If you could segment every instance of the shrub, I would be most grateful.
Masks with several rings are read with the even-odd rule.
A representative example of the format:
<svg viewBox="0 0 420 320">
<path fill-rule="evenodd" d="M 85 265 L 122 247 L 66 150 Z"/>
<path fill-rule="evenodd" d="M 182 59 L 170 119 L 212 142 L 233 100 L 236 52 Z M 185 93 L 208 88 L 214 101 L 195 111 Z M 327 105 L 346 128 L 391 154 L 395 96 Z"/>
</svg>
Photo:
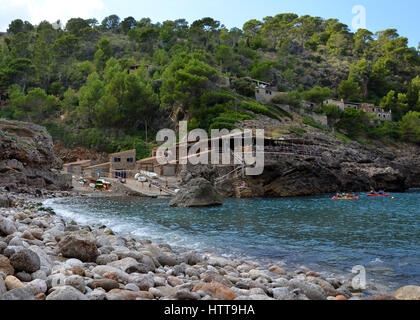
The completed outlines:
<svg viewBox="0 0 420 320">
<path fill-rule="evenodd" d="M 404 116 L 400 122 L 401 132 L 401 136 L 403 140 L 414 143 L 420 144 L 420 112 L 409 111 L 405 116 Z"/>
<path fill-rule="evenodd" d="M 255 97 L 255 89 L 253 84 L 249 81 L 245 79 L 239 79 L 237 80 L 232 80 L 231 83 L 231 87 L 236 90 L 237 93 L 244 96 L 249 97 Z"/>
<path fill-rule="evenodd" d="M 320 103 L 327 99 L 332 97 L 335 93 L 330 89 L 327 87 L 325 87 L 316 86 L 310 90 L 306 91 L 305 90 L 302 94 L 303 99 L 318 103 Z"/>
<path fill-rule="evenodd" d="M 241 104 L 241 107 L 245 109 L 253 112 L 258 114 L 262 114 L 275 119 L 279 119 L 280 117 L 267 107 L 260 104 L 256 102 L 245 102 Z"/>
<path fill-rule="evenodd" d="M 306 130 L 302 128 L 294 126 L 293 126 L 289 128 L 289 132 L 294 134 L 300 137 L 304 135 L 306 132 Z"/>
</svg>

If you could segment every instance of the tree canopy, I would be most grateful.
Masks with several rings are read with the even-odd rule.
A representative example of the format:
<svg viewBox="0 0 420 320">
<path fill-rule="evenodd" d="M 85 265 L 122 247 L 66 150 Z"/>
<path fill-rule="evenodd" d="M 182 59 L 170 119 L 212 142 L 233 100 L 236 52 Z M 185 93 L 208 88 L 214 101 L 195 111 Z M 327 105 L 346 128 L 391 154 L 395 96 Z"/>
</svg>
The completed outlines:
<svg viewBox="0 0 420 320">
<path fill-rule="evenodd" d="M 0 35 L 0 91 L 9 90 L 10 103 L 0 110 L 0 115 L 37 122 L 54 129 L 54 137 L 72 145 L 79 143 L 109 150 L 105 145 L 136 145 L 135 140 L 144 141 L 162 126 L 175 126 L 174 120 L 188 120 L 192 126 L 201 126 L 205 129 L 221 127 L 235 127 L 237 121 L 251 117 L 256 113 L 277 117 L 270 108 L 249 100 L 255 98 L 255 85 L 249 82 L 249 77 L 270 83 L 284 93 L 276 99 L 299 107 L 301 98 L 319 104 L 326 99 L 333 98 L 374 103 L 392 111 L 394 119 L 401 127 L 401 137 L 416 142 L 416 113 L 420 112 L 420 57 L 418 49 L 409 47 L 407 38 L 400 36 L 395 29 L 380 30 L 377 34 L 363 28 L 352 34 L 348 26 L 338 20 L 284 13 L 258 20 L 253 19 L 245 23 L 242 28 L 227 28 L 222 22 L 209 17 L 190 22 L 183 19 L 154 22 L 148 18 L 137 20 L 131 16 L 123 18 L 113 13 L 102 20 L 75 18 L 68 20 L 64 28 L 59 22 L 43 21 L 36 26 L 18 19 L 11 22 L 6 34 Z M 366 116 L 353 111 L 342 114 L 331 108 L 324 111 L 342 120 L 340 125 L 343 130 L 357 130 L 362 126 L 368 131 L 369 127 Z M 117 139 L 118 143 L 108 140 L 107 135 Z"/>
</svg>

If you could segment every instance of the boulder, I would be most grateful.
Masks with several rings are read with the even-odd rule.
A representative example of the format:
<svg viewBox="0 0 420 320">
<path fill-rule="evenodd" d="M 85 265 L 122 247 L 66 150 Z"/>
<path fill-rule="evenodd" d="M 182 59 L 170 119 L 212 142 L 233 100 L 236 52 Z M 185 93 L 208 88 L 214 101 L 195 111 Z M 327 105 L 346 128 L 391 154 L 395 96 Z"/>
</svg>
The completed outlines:
<svg viewBox="0 0 420 320">
<path fill-rule="evenodd" d="M 41 266 L 41 262 L 39 257 L 38 254 L 31 250 L 27 249 L 24 249 L 16 253 L 10 258 L 10 262 L 16 270 L 31 273 L 35 272 L 39 270 Z"/>
<path fill-rule="evenodd" d="M 372 301 L 383 301 L 398 300 L 398 299 L 392 296 L 386 295 L 374 295 L 368 298 L 367 299 L 367 300 Z M 338 297 L 337 295 L 336 300 L 340 300 L 342 299 L 337 299 L 339 297 L 344 297 L 343 301 L 348 299 L 341 295 L 339 296 Z"/>
<path fill-rule="evenodd" d="M 189 207 L 202 207 L 207 206 L 222 205 L 224 200 L 223 197 L 214 187 L 209 181 L 203 178 L 196 178 L 191 180 L 186 184 L 182 188 L 170 202 L 170 206 Z"/>
<path fill-rule="evenodd" d="M 13 300 L 20 301 L 37 300 L 37 298 L 26 288 L 18 288 L 9 291 L 1 296 L 0 294 L 0 300 Z"/>
<path fill-rule="evenodd" d="M 136 291 L 140 291 L 140 289 L 137 285 L 133 283 L 128 283 L 130 284 L 125 285 L 125 290 Z M 149 290 L 150 292 L 150 287 Z"/>
<path fill-rule="evenodd" d="M 159 255 L 156 258 L 161 265 L 164 266 L 174 266 L 178 264 L 179 263 L 178 258 L 176 255 L 172 254 L 169 254 L 163 253 Z"/>
<path fill-rule="evenodd" d="M 3 272 L 7 275 L 13 275 L 14 273 L 14 269 L 9 260 L 7 257 L 3 256 L 4 257 L 0 257 L 0 272 Z"/>
<path fill-rule="evenodd" d="M 151 271 L 149 267 L 143 264 L 139 263 L 134 259 L 130 257 L 128 257 L 121 260 L 116 261 L 108 263 L 107 265 L 117 268 L 129 274 L 134 273 L 147 273 Z"/>
<path fill-rule="evenodd" d="M 288 299 L 290 296 L 290 292 L 288 288 L 282 287 L 278 287 L 280 288 L 276 288 L 272 289 L 274 299 L 279 300 L 288 300 Z"/>
<path fill-rule="evenodd" d="M 86 294 L 86 297 L 89 299 L 87 300 L 97 301 L 101 301 L 106 299 L 106 293 L 104 291 L 97 289 L 94 290 Z"/>
<path fill-rule="evenodd" d="M 60 253 L 65 257 L 70 258 L 75 258 L 80 260 L 84 262 L 95 262 L 99 254 L 97 247 L 94 241 L 85 237 L 78 235 L 68 235 L 58 243 Z"/>
<path fill-rule="evenodd" d="M 116 261 L 118 261 L 119 258 L 118 257 L 116 254 L 102 254 L 97 257 L 96 262 L 99 265 L 106 265 L 109 263 Z"/>
<path fill-rule="evenodd" d="M 129 281 L 134 284 L 138 286 L 142 291 L 148 291 L 150 288 L 155 286 L 154 278 L 153 275 L 149 274 L 145 275 L 141 274 L 132 274 L 134 275 L 130 275 Z"/>
<path fill-rule="evenodd" d="M 33 279 L 32 278 L 31 274 L 30 274 L 26 272 L 17 272 L 15 276 L 20 280 L 23 282 L 29 282 Z"/>
<path fill-rule="evenodd" d="M 253 280 L 255 280 L 259 278 L 263 278 L 271 282 L 272 279 L 271 278 L 265 271 L 253 269 L 254 270 L 249 271 L 249 277 Z"/>
<path fill-rule="evenodd" d="M 276 274 L 281 275 L 286 275 L 286 272 L 281 267 L 273 265 L 274 266 L 270 266 L 269 271 Z"/>
<path fill-rule="evenodd" d="M 91 270 L 94 274 L 98 274 L 105 277 L 105 276 L 108 272 L 108 274 L 114 273 L 117 278 L 119 282 L 128 283 L 129 277 L 129 275 L 125 272 L 117 268 L 110 266 L 98 266 Z"/>
<path fill-rule="evenodd" d="M 65 279 L 64 283 L 66 286 L 70 286 L 73 287 L 78 290 L 82 293 L 84 293 L 86 292 L 86 288 L 85 283 L 83 277 L 82 277 L 78 275 L 73 275 Z"/>
<path fill-rule="evenodd" d="M 16 227 L 14 223 L 14 222 L 9 219 L 0 216 L 0 236 L 2 235 L 6 236 L 11 235 L 17 231 Z"/>
<path fill-rule="evenodd" d="M 155 297 L 150 292 L 142 291 L 138 291 L 136 292 L 128 290 L 117 289 L 113 289 L 108 293 L 106 295 L 107 300 L 134 300 L 143 299 L 151 300 Z"/>
<path fill-rule="evenodd" d="M 62 286 L 56 287 L 56 288 L 52 293 L 47 296 L 46 300 L 59 300 L 63 301 L 72 300 L 88 300 L 86 296 L 74 287 L 65 285 L 67 286 Z"/>
<path fill-rule="evenodd" d="M 321 287 L 315 284 L 296 279 L 292 279 L 288 282 L 289 288 L 289 290 L 300 289 L 305 296 L 312 300 L 326 300 L 327 296 L 324 291 Z"/>
<path fill-rule="evenodd" d="M 113 289 L 117 289 L 119 288 L 119 284 L 117 281 L 110 279 L 97 279 L 88 283 L 88 287 L 92 289 L 102 288 L 103 289 L 106 291 L 110 291 Z"/>
<path fill-rule="evenodd" d="M 393 294 L 394 297 L 400 300 L 420 300 L 420 286 L 409 285 L 411 286 L 406 286 L 399 289 Z"/>
<path fill-rule="evenodd" d="M 200 300 L 201 297 L 200 294 L 199 294 L 195 292 L 190 292 L 189 290 L 185 289 L 181 289 L 176 292 L 175 297 L 179 300 Z"/>
<path fill-rule="evenodd" d="M 37 296 L 35 295 L 43 294 L 47 292 L 47 284 L 45 280 L 37 279 L 34 280 L 26 284 L 25 287 L 26 288 L 34 295 Z"/>
<path fill-rule="evenodd" d="M 8 245 L 4 241 L 0 241 L 0 254 L 2 254 L 4 250 L 5 249 L 6 249 Z"/>
<path fill-rule="evenodd" d="M 21 281 L 17 278 L 13 276 L 7 276 L 4 281 L 7 289 L 8 291 L 19 288 L 23 288 L 24 286 Z"/>
<path fill-rule="evenodd" d="M 8 291 L 7 290 L 7 289 L 4 281 L 1 275 L 0 277 L 0 298 L 1 300 L 1 296 Z"/>
<path fill-rule="evenodd" d="M 210 296 L 216 299 L 221 300 L 233 300 L 238 297 L 238 294 L 228 287 L 220 283 L 212 282 L 214 283 L 207 283 L 201 282 L 194 286 L 192 292 L 196 292 L 201 290 Z"/>
</svg>

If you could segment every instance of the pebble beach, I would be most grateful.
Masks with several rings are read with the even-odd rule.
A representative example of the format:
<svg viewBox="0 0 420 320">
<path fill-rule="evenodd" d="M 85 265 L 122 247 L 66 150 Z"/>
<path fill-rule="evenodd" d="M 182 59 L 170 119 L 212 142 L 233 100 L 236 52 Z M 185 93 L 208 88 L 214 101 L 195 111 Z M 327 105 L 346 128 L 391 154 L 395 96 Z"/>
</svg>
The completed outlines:
<svg viewBox="0 0 420 320">
<path fill-rule="evenodd" d="M 208 252 L 199 252 L 187 249 L 180 251 L 167 244 L 157 243 L 123 234 L 116 234 L 106 226 L 84 226 L 58 216 L 53 210 L 42 205 L 43 198 L 26 198 L 20 195 L 9 196 L 11 206 L 0 208 L 0 300 L 364 300 L 419 299 L 419 286 L 408 286 L 400 289 L 393 293 L 381 288 L 370 286 L 365 290 L 357 290 L 353 288 L 350 276 L 330 274 L 317 270 L 311 270 L 304 266 L 290 270 L 287 266 L 270 265 L 264 267 L 256 262 L 225 258 Z M 51 193 L 46 197 L 62 197 L 73 196 L 70 192 Z"/>
</svg>

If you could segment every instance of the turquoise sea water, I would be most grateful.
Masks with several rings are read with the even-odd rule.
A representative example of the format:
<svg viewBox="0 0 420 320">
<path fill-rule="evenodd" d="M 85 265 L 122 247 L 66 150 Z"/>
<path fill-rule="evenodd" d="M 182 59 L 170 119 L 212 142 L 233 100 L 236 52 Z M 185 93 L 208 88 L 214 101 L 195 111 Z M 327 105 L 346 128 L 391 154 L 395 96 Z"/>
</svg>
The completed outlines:
<svg viewBox="0 0 420 320">
<path fill-rule="evenodd" d="M 236 257 L 255 259 L 264 263 L 273 262 L 284 262 L 289 266 L 305 265 L 315 270 L 349 274 L 354 265 L 361 265 L 366 268 L 368 277 L 394 288 L 409 284 L 420 285 L 420 191 L 414 191 L 402 194 L 393 194 L 394 198 L 368 198 L 362 194 L 359 200 L 331 200 L 332 195 L 297 198 L 271 199 L 227 199 L 222 207 L 193 209 L 177 208 L 170 208 L 166 199 L 117 198 L 73 198 L 48 200 L 47 205 L 52 206 L 58 214 L 81 223 L 106 225 L 116 232 L 168 243 L 175 246 L 182 246 Z"/>
</svg>

